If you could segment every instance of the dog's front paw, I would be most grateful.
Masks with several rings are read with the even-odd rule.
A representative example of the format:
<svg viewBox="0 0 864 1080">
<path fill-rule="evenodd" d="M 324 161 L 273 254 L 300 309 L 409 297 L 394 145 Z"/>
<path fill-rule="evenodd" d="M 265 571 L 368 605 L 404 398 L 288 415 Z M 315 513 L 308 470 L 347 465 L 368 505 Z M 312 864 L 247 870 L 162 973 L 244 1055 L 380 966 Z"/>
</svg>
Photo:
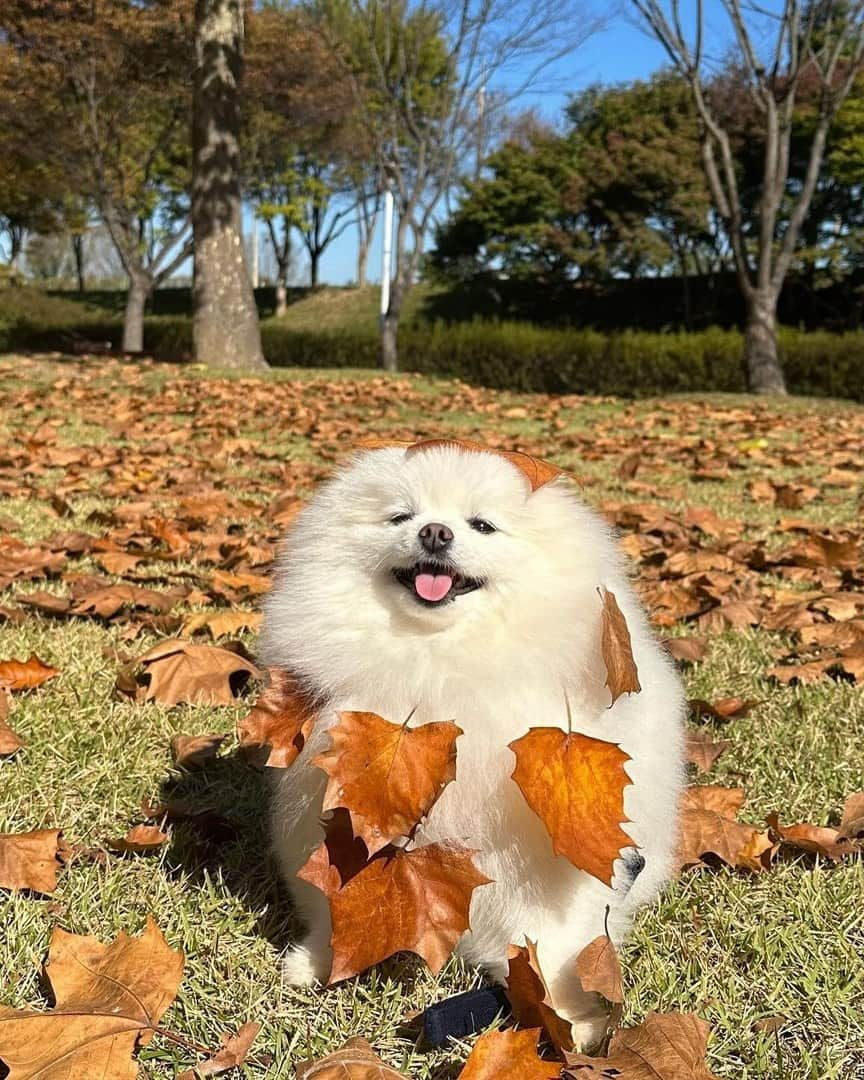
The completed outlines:
<svg viewBox="0 0 864 1080">
<path fill-rule="evenodd" d="M 288 948 L 282 960 L 282 975 L 285 983 L 292 986 L 308 986 L 318 982 L 326 982 L 330 969 L 331 963 L 330 950 L 317 952 L 304 943 Z"/>
<path fill-rule="evenodd" d="M 609 1027 L 610 1019 L 605 1009 L 594 1014 L 572 1021 L 571 1028 L 575 1051 L 582 1053 L 589 1053 L 597 1050 L 604 1038 Z"/>
</svg>

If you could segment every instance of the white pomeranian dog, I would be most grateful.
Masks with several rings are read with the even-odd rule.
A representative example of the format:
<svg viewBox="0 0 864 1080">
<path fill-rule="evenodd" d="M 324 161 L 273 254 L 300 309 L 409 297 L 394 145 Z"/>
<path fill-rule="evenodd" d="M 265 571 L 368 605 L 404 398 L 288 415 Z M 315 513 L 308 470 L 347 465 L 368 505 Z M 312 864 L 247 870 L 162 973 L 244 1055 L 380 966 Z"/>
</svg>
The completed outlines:
<svg viewBox="0 0 864 1080">
<path fill-rule="evenodd" d="M 395 447 L 363 451 L 319 490 L 291 527 L 265 611 L 261 654 L 268 665 L 290 670 L 324 707 L 316 728 L 294 765 L 274 772 L 272 819 L 275 853 L 309 933 L 284 958 L 284 979 L 295 986 L 327 978 L 331 963 L 329 907 L 322 893 L 295 875 L 324 837 L 320 822 L 327 775 L 310 760 L 330 743 L 326 731 L 341 710 L 371 711 L 398 723 L 413 711 L 411 725 L 452 720 L 464 731 L 457 744 L 457 773 L 421 828 L 416 842 L 452 841 L 479 851 L 474 863 L 494 883 L 475 890 L 459 954 L 500 980 L 506 976 L 508 945 L 534 940 L 553 1003 L 572 1022 L 575 1042 L 586 1047 L 603 1035 L 607 1017 L 599 997 L 583 992 L 573 962 L 583 948 L 603 931 L 607 905 L 610 937 L 621 941 L 638 906 L 653 898 L 670 874 L 676 841 L 676 808 L 683 781 L 683 696 L 676 672 L 649 629 L 612 533 L 598 515 L 581 503 L 563 477 L 534 489 L 524 473 L 502 455 L 443 443 L 412 452 Z M 553 852 L 551 838 L 511 777 L 516 759 L 507 744 L 539 726 L 567 728 L 566 695 L 574 731 L 619 744 L 631 758 L 625 769 L 633 782 L 625 789 L 626 831 L 636 844 L 617 860 L 611 889 Z M 629 628 L 642 691 L 611 702 L 601 650 L 601 586 L 613 591 Z"/>
</svg>

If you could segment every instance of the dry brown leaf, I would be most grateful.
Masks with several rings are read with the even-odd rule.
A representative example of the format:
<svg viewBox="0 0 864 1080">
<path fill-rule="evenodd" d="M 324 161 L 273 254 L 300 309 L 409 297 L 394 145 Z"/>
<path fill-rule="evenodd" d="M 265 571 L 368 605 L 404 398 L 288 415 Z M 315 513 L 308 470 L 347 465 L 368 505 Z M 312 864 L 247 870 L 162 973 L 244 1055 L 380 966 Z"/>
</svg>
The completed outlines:
<svg viewBox="0 0 864 1080">
<path fill-rule="evenodd" d="M 515 1020 L 524 1028 L 542 1028 L 558 1051 L 573 1049 L 572 1023 L 557 1013 L 539 964 L 535 943 L 527 939 L 524 947 L 510 945 L 508 949 L 508 973 L 506 983 L 506 992 Z"/>
<path fill-rule="evenodd" d="M 532 728 L 528 734 L 509 744 L 516 756 L 517 762 L 513 777 L 533 811 L 540 817 L 552 839 L 554 852 L 565 856 L 580 869 L 611 885 L 614 863 L 623 848 L 634 844 L 621 825 L 625 821 L 623 792 L 630 780 L 623 766 L 630 758 L 617 745 L 577 733 L 568 734 L 557 728 Z"/>
<path fill-rule="evenodd" d="M 217 1076 L 243 1065 L 253 1042 L 260 1030 L 261 1024 L 248 1022 L 242 1025 L 236 1035 L 223 1034 L 221 1038 L 222 1046 L 217 1052 L 191 1069 L 185 1071 L 178 1076 L 176 1080 L 196 1080 L 200 1077 Z"/>
<path fill-rule="evenodd" d="M 839 830 L 835 828 L 816 826 L 804 823 L 790 826 L 781 826 L 777 813 L 770 813 L 767 818 L 768 825 L 783 842 L 793 847 L 806 852 L 817 854 L 832 861 L 838 861 L 851 853 L 851 846 L 847 843 L 838 842 Z"/>
<path fill-rule="evenodd" d="M 601 650 L 607 673 L 607 679 L 605 685 L 609 688 L 613 704 L 622 694 L 639 692 L 641 688 L 636 665 L 633 657 L 629 630 L 624 616 L 619 607 L 614 593 L 604 588 L 600 592 L 602 601 Z"/>
<path fill-rule="evenodd" d="M 268 681 L 248 716 L 238 723 L 237 729 L 241 752 L 252 763 L 260 767 L 287 768 L 300 755 L 317 719 L 317 707 L 292 675 L 280 669 L 270 668 L 267 672 Z"/>
<path fill-rule="evenodd" d="M 838 842 L 845 843 L 864 841 L 864 791 L 850 795 L 844 804 L 838 835 Z"/>
<path fill-rule="evenodd" d="M 183 639 L 162 641 L 137 659 L 137 663 L 145 669 L 136 679 L 139 685 L 136 697 L 144 701 L 153 700 L 163 705 L 172 706 L 180 703 L 226 705 L 235 703 L 235 690 L 239 690 L 249 678 L 258 678 L 261 673 L 257 667 L 234 651 L 222 647 L 195 645 Z"/>
<path fill-rule="evenodd" d="M 152 825 L 139 824 L 131 828 L 123 838 L 108 841 L 107 846 L 112 850 L 123 853 L 151 853 L 160 849 L 169 839 L 168 834 L 162 831 L 158 826 Z"/>
<path fill-rule="evenodd" d="M 678 661 L 689 663 L 695 663 L 703 660 L 708 650 L 708 643 L 706 637 L 692 635 L 664 639 L 663 644 L 671 656 Z"/>
<path fill-rule="evenodd" d="M 685 759 L 695 765 L 699 773 L 707 773 L 718 759 L 732 744 L 728 741 L 714 741 L 706 733 L 699 731 L 689 731 L 686 736 Z"/>
<path fill-rule="evenodd" d="M 560 1074 L 560 1064 L 544 1061 L 537 1054 L 539 1030 L 518 1030 L 492 1031 L 480 1036 L 476 1042 L 463 1069 L 457 1080 L 555 1080 Z"/>
<path fill-rule="evenodd" d="M 34 653 L 25 661 L 9 660 L 0 662 L 0 686 L 13 690 L 23 690 L 36 688 L 60 674 L 59 670 L 43 663 Z"/>
<path fill-rule="evenodd" d="M 24 833 L 0 834 L 0 888 L 14 890 L 26 889 L 45 894 L 53 893 L 57 883 L 56 877 L 59 866 L 60 830 L 48 829 Z"/>
<path fill-rule="evenodd" d="M 336 725 L 328 730 L 332 745 L 313 759 L 313 763 L 326 772 L 329 778 L 323 805 L 324 811 L 342 807 L 349 811 L 355 834 L 363 839 L 371 856 L 399 836 L 408 836 L 429 811 L 447 783 L 454 779 L 456 767 L 456 740 L 463 731 L 451 722 L 428 723 L 414 728 L 392 723 L 374 713 L 362 712 L 342 712 Z"/>
<path fill-rule="evenodd" d="M 622 1080 L 717 1080 L 705 1063 L 710 1026 L 692 1013 L 650 1013 L 641 1025 L 617 1032 L 612 1038 L 607 1057 L 601 1058 L 568 1054 L 563 1076 L 577 1080 L 613 1077 Z"/>
<path fill-rule="evenodd" d="M 0 687 L 0 757 L 8 757 L 13 755 L 25 746 L 25 742 L 6 722 L 10 709 L 10 702 L 9 693 L 6 688 Z"/>
<path fill-rule="evenodd" d="M 189 637 L 203 630 L 207 630 L 214 640 L 226 636 L 231 636 L 246 630 L 257 632 L 260 628 L 263 620 L 263 614 L 259 612 L 239 611 L 228 611 L 226 612 L 206 612 L 193 615 L 183 623 L 180 631 L 181 637 Z"/>
<path fill-rule="evenodd" d="M 173 736 L 170 744 L 173 763 L 179 768 L 188 769 L 199 768 L 216 759 L 221 745 L 227 736 L 216 734 L 190 735 L 179 733 Z"/>
<path fill-rule="evenodd" d="M 754 826 L 737 822 L 736 816 L 744 801 L 744 791 L 739 788 L 730 789 L 715 785 L 688 787 L 682 795 L 679 843 L 677 855 L 677 865 L 682 868 L 700 863 L 706 855 L 714 855 L 730 865 L 758 872 L 769 868 L 777 847 L 767 835 Z"/>
<path fill-rule="evenodd" d="M 406 448 L 406 454 L 411 454 L 437 448 L 451 446 L 468 451 L 482 453 L 490 453 L 504 458 L 517 468 L 527 480 L 533 492 L 564 475 L 560 469 L 550 463 L 518 451 L 510 451 L 491 448 L 475 441 L 465 439 L 439 438 L 437 439 L 428 439 L 413 443 Z"/>
<path fill-rule="evenodd" d="M 296 1080 L 405 1080 L 405 1075 L 388 1066 L 376 1055 L 368 1042 L 360 1037 L 355 1037 L 348 1040 L 341 1049 L 318 1060 L 301 1062 L 296 1065 Z"/>
<path fill-rule="evenodd" d="M 141 937 L 130 937 L 123 932 L 108 946 L 91 937 L 74 935 L 55 927 L 50 943 L 46 971 L 57 1006 L 48 1012 L 0 1007 L 0 1057 L 10 1069 L 9 1080 L 62 1080 L 69 1078 L 103 1077 L 109 1080 L 133 1080 L 139 1070 L 131 1058 L 134 1049 L 149 1042 L 162 1015 L 174 999 L 182 975 L 184 960 L 182 952 L 171 950 L 155 923 L 149 917 Z"/>
<path fill-rule="evenodd" d="M 576 968 L 583 990 L 600 993 L 609 1003 L 618 1004 L 623 1003 L 622 976 L 620 964 L 614 945 L 607 935 L 603 934 L 596 938 L 579 953 L 576 962 Z"/>
<path fill-rule="evenodd" d="M 716 700 L 712 703 L 701 699 L 692 699 L 688 702 L 691 718 L 698 721 L 706 717 L 712 720 L 724 723 L 733 719 L 746 717 L 761 701 L 754 699 L 743 699 L 736 697 L 729 697 Z"/>
</svg>

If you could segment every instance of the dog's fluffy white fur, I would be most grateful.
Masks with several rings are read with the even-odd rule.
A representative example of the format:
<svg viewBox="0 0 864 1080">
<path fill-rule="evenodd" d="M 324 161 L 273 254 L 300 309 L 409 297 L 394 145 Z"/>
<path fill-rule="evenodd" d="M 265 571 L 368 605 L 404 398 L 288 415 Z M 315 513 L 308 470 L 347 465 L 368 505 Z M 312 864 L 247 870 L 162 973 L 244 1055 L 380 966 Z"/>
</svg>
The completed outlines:
<svg viewBox="0 0 864 1080">
<path fill-rule="evenodd" d="M 574 1022 L 574 1036 L 584 1046 L 602 1035 L 605 1020 L 597 996 L 583 993 L 573 964 L 584 945 L 603 932 L 607 904 L 611 937 L 621 940 L 636 909 L 654 896 L 669 875 L 675 836 L 676 807 L 682 783 L 682 695 L 676 673 L 649 629 L 610 530 L 560 479 L 533 492 L 521 472 L 500 455 L 440 446 L 409 454 L 396 447 L 363 452 L 319 490 L 292 526 L 265 611 L 262 651 L 266 663 L 293 671 L 326 707 L 300 758 L 289 769 L 274 771 L 272 818 L 275 851 L 309 935 L 284 958 L 285 980 L 296 985 L 327 977 L 330 964 L 329 906 L 321 893 L 294 876 L 323 837 L 320 820 L 326 775 L 309 762 L 328 742 L 326 731 L 340 710 L 372 711 L 399 723 L 414 710 L 411 725 L 452 719 L 465 731 L 457 742 L 457 773 L 418 834 L 416 842 L 451 841 L 479 850 L 475 863 L 495 883 L 475 890 L 460 954 L 500 979 L 506 974 L 508 944 L 537 941 L 539 960 L 557 1008 Z M 626 830 L 639 848 L 622 853 L 611 889 L 553 853 L 551 839 L 511 778 L 516 760 L 507 743 L 540 726 L 567 727 L 565 692 L 576 731 L 620 744 L 632 760 L 625 766 L 633 783 L 625 789 Z M 455 534 L 447 558 L 467 577 L 484 581 L 482 587 L 430 608 L 392 573 L 428 558 L 418 538 L 419 529 L 432 522 L 445 524 Z M 628 625 L 643 691 L 611 702 L 600 647 L 601 585 L 614 592 Z M 481 533 L 470 523 L 486 520 L 498 531 Z"/>
</svg>

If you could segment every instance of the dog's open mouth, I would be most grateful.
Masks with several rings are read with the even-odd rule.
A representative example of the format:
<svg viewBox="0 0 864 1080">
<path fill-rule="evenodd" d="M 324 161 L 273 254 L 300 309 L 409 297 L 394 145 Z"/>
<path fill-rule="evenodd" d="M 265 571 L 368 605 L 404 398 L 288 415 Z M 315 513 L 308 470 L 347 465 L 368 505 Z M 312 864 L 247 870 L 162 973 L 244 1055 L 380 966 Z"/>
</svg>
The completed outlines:
<svg viewBox="0 0 864 1080">
<path fill-rule="evenodd" d="M 397 581 L 413 594 L 418 601 L 427 606 L 438 606 L 453 600 L 457 597 L 481 588 L 486 583 L 482 580 L 468 577 L 462 574 L 453 566 L 429 562 L 420 562 L 411 567 L 394 569 L 393 574 Z"/>
</svg>

